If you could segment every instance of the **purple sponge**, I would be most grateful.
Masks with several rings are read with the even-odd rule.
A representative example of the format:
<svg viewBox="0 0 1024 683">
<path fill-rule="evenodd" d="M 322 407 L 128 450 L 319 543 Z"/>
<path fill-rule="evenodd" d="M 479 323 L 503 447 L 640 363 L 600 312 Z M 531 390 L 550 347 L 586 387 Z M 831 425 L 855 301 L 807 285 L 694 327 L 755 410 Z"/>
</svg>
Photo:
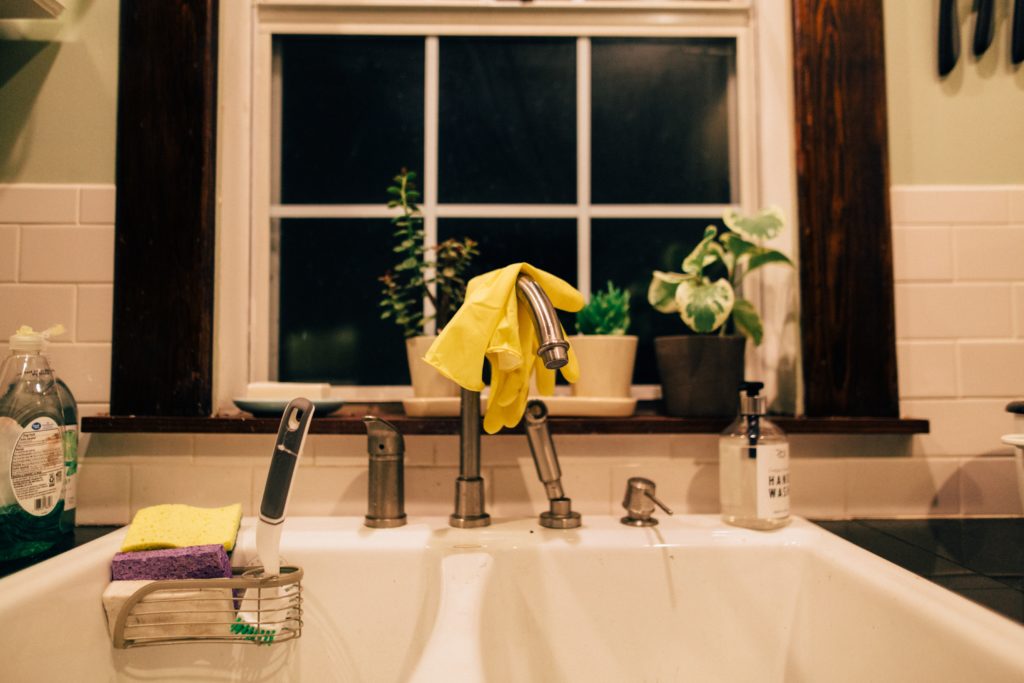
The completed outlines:
<svg viewBox="0 0 1024 683">
<path fill-rule="evenodd" d="M 153 580 L 232 577 L 229 558 L 222 544 L 212 544 L 180 548 L 118 553 L 114 556 L 111 567 L 113 580 Z"/>
</svg>

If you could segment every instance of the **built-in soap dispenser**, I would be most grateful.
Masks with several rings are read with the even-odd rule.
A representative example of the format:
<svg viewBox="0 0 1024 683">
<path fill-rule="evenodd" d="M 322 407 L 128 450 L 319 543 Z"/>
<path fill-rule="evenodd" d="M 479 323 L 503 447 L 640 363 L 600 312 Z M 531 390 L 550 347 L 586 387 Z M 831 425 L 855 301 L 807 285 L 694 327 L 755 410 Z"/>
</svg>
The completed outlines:
<svg viewBox="0 0 1024 683">
<path fill-rule="evenodd" d="M 369 459 L 367 512 L 364 522 L 365 526 L 373 528 L 391 528 L 406 525 L 406 515 L 404 511 L 404 440 L 401 433 L 393 424 L 374 416 L 363 417 L 368 436 L 367 447 Z"/>
<path fill-rule="evenodd" d="M 719 468 L 721 513 L 723 521 L 733 525 L 762 530 L 779 528 L 789 523 L 789 447 L 784 432 L 765 417 L 765 398 L 759 393 L 763 388 L 762 382 L 743 382 L 740 387 L 740 415 L 721 435 L 719 442 Z"/>
</svg>

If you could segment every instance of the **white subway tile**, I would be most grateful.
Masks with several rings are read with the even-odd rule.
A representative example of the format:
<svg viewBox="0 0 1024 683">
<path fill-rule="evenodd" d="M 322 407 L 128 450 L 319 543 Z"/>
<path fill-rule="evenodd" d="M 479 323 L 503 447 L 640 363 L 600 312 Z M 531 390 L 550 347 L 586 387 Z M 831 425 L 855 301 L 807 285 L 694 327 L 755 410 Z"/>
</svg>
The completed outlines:
<svg viewBox="0 0 1024 683">
<path fill-rule="evenodd" d="M 77 188 L 73 186 L 52 186 L 0 185 L 0 223 L 74 223 L 77 219 Z"/>
<path fill-rule="evenodd" d="M 788 434 L 791 458 L 797 459 L 810 458 L 825 458 L 829 459 L 857 457 L 889 457 L 910 455 L 912 451 L 911 437 L 906 435 L 864 434 Z"/>
<path fill-rule="evenodd" d="M 110 342 L 112 337 L 113 290 L 112 285 L 102 284 L 98 285 L 78 285 L 76 329 L 76 340 L 83 342 Z"/>
<path fill-rule="evenodd" d="M 1013 457 L 986 457 L 963 460 L 961 466 L 961 488 L 962 512 L 966 515 L 1019 515 L 1023 514 L 1015 464 Z"/>
<path fill-rule="evenodd" d="M 367 482 L 366 468 L 336 467 L 301 467 L 296 471 L 294 485 L 289 497 L 288 516 L 361 516 L 366 514 Z M 253 511 L 258 510 L 265 486 L 267 467 L 254 467 L 252 499 Z"/>
<path fill-rule="evenodd" d="M 366 466 L 367 460 L 366 441 L 365 437 L 350 435 L 332 435 L 316 434 L 307 437 L 306 456 L 311 456 L 317 466 Z"/>
<path fill-rule="evenodd" d="M 107 464 L 87 458 L 80 460 L 77 487 L 77 504 L 76 523 L 80 525 L 99 524 L 128 524 L 131 520 L 129 503 L 130 489 L 130 466 L 119 464 Z"/>
<path fill-rule="evenodd" d="M 133 462 L 144 464 L 154 462 L 153 458 L 159 458 L 168 464 L 185 465 L 191 464 L 194 450 L 194 436 L 190 434 L 157 433 L 153 434 L 143 433 L 94 433 L 91 439 L 88 453 L 89 457 L 116 458 L 129 459 Z"/>
<path fill-rule="evenodd" d="M 1024 337 L 1024 284 L 1015 284 L 1013 291 L 1014 327 L 1015 334 L 1019 338 Z"/>
<path fill-rule="evenodd" d="M 714 434 L 686 434 L 684 435 L 674 435 L 670 437 L 670 457 L 688 459 L 701 463 L 718 464 L 718 446 L 719 436 Z"/>
<path fill-rule="evenodd" d="M 189 464 L 175 465 L 165 464 L 131 465 L 131 495 L 130 502 L 132 515 L 143 507 L 167 503 L 180 503 L 203 507 L 220 507 L 241 502 L 245 516 L 253 513 L 252 496 L 252 467 L 235 467 L 203 466 Z"/>
<path fill-rule="evenodd" d="M 1010 198 L 1010 215 L 1009 219 L 1011 223 L 1020 224 L 1024 224 L 1024 186 L 1016 186 L 1010 190 L 1009 194 Z"/>
<path fill-rule="evenodd" d="M 959 462 L 954 459 L 921 458 L 901 459 L 866 458 L 846 460 L 846 498 L 847 514 L 853 517 L 873 517 L 935 515 L 954 515 L 959 513 Z"/>
<path fill-rule="evenodd" d="M 21 325 L 29 325 L 38 330 L 43 330 L 57 323 L 63 324 L 66 329 L 65 334 L 55 338 L 56 343 L 74 341 L 76 332 L 75 325 L 76 293 L 74 285 L 44 285 L 14 284 L 0 286 L 0 335 L 5 339 Z"/>
<path fill-rule="evenodd" d="M 96 186 L 92 187 L 82 187 L 80 191 L 79 206 L 79 224 L 113 224 L 115 219 L 116 192 L 114 186 Z"/>
<path fill-rule="evenodd" d="M 1012 321 L 1011 286 L 1007 284 L 897 284 L 895 290 L 897 340 L 938 338 L 1007 337 L 1012 335 Z"/>
<path fill-rule="evenodd" d="M 484 484 L 489 487 L 492 494 L 493 503 L 487 511 L 495 518 L 518 518 L 535 516 L 546 510 L 548 505 L 546 497 L 536 478 L 536 473 L 517 466 L 492 467 L 493 476 Z M 572 493 L 567 491 L 567 495 L 572 497 Z"/>
<path fill-rule="evenodd" d="M 494 467 L 492 480 L 485 479 L 485 487 L 491 492 L 495 516 L 509 517 L 538 515 L 549 507 L 544 487 L 538 478 L 533 460 L 528 451 L 518 458 L 514 466 Z M 573 509 L 583 514 L 593 514 L 608 515 L 610 510 L 610 467 L 604 460 L 579 457 L 560 457 L 563 487 L 566 496 L 572 499 Z M 448 483 L 449 495 L 447 505 L 451 507 L 454 479 Z"/>
<path fill-rule="evenodd" d="M 1004 186 L 983 187 L 971 186 L 895 186 L 892 191 L 892 219 L 894 224 L 961 224 L 1004 223 L 1008 221 L 1010 212 L 1010 190 Z"/>
<path fill-rule="evenodd" d="M 12 282 L 17 279 L 19 248 L 19 226 L 0 225 L 0 282 Z"/>
<path fill-rule="evenodd" d="M 975 227 L 957 228 L 954 232 L 955 268 L 955 277 L 959 280 L 1024 280 L 1024 227 Z"/>
<path fill-rule="evenodd" d="M 54 369 L 69 387 L 79 402 L 108 402 L 110 394 L 111 344 L 55 344 L 49 347 L 48 354 Z"/>
<path fill-rule="evenodd" d="M 1005 412 L 1006 399 L 937 399 L 933 400 L 901 400 L 901 415 L 930 420 L 930 433 L 913 436 L 913 454 L 931 457 L 950 456 L 973 456 L 996 453 L 1008 454 L 1009 449 L 1001 444 L 1001 436 L 1014 430 L 1012 416 Z"/>
<path fill-rule="evenodd" d="M 899 393 L 901 398 L 914 397 L 951 397 L 957 395 L 957 379 L 956 346 L 954 342 L 899 342 L 897 348 Z"/>
<path fill-rule="evenodd" d="M 790 462 L 790 472 L 791 514 L 812 518 L 840 518 L 846 515 L 845 471 L 846 465 L 846 458 L 824 458 L 814 459 L 792 458 Z"/>
<path fill-rule="evenodd" d="M 195 434 L 194 438 L 194 457 L 197 464 L 234 464 L 269 465 L 277 434 Z M 299 465 L 312 463 L 313 459 L 310 455 L 308 442 Z"/>
<path fill-rule="evenodd" d="M 113 281 L 114 231 L 113 226 L 34 226 L 21 228 L 20 279 L 26 282 L 46 282 L 109 283 Z"/>
<path fill-rule="evenodd" d="M 458 474 L 457 468 L 447 467 L 405 467 L 405 508 L 407 514 L 448 516 L 453 512 L 453 506 L 455 481 Z M 485 507 L 489 507 L 493 496 L 488 485 L 485 491 Z M 481 471 L 487 485 L 491 483 L 490 471 L 485 469 Z M 366 487 L 365 480 L 362 487 L 363 507 L 365 513 Z"/>
<path fill-rule="evenodd" d="M 1024 394 L 1024 341 L 1014 342 L 994 342 L 964 341 L 957 344 L 960 360 L 960 383 L 962 394 L 971 397 L 1016 397 Z"/>
<path fill-rule="evenodd" d="M 667 435 L 558 435 L 554 437 L 557 452 L 561 456 L 582 456 L 605 457 L 623 456 L 640 458 L 655 457 L 669 457 L 671 437 Z M 527 440 L 522 438 L 522 445 L 529 455 Z"/>
<path fill-rule="evenodd" d="M 674 458 L 668 461 L 643 462 L 613 467 L 611 477 L 612 514 L 623 512 L 622 503 L 628 479 L 635 476 L 643 477 L 654 481 L 657 495 L 677 514 L 703 514 L 720 512 L 718 466 L 714 464 L 681 458 Z"/>
<path fill-rule="evenodd" d="M 930 280 L 951 280 L 953 276 L 953 260 L 952 231 L 947 227 L 899 227 L 893 229 L 893 250 L 894 280 L 898 282 Z"/>
</svg>

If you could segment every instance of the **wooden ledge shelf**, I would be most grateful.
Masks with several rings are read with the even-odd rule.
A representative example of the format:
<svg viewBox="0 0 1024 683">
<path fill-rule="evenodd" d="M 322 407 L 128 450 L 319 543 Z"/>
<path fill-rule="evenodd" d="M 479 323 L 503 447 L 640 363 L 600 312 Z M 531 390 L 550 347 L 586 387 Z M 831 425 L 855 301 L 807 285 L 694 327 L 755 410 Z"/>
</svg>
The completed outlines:
<svg viewBox="0 0 1024 683">
<path fill-rule="evenodd" d="M 272 434 L 278 431 L 279 418 L 254 417 L 246 413 L 234 413 L 208 417 L 95 416 L 82 418 L 82 432 L 99 433 L 187 433 L 210 434 Z M 715 434 L 721 432 L 732 420 L 728 418 L 681 418 L 659 415 L 651 408 L 641 406 L 635 416 L 622 418 L 554 417 L 549 420 L 551 431 L 556 434 Z M 406 435 L 456 435 L 460 421 L 456 418 L 422 418 L 405 416 L 399 404 L 385 403 L 381 404 L 349 404 L 330 417 L 314 418 L 311 434 L 365 435 L 362 416 L 372 414 L 392 422 Z M 819 418 L 770 416 L 771 420 L 789 434 L 841 434 L 908 435 L 929 433 L 929 420 L 876 417 L 837 417 Z M 519 433 L 522 429 L 518 427 L 500 433 Z"/>
</svg>

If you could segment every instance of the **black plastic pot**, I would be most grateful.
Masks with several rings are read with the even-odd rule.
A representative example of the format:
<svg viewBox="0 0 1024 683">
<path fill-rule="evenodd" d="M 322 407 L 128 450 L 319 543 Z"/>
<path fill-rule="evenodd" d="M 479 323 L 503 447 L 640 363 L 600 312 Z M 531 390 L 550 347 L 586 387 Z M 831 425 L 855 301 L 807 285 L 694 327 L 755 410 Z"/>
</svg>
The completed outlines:
<svg viewBox="0 0 1024 683">
<path fill-rule="evenodd" d="M 744 360 L 746 339 L 741 336 L 696 335 L 656 337 L 654 343 L 666 413 L 673 416 L 688 417 L 715 417 L 736 416 L 739 406 L 739 386 L 744 377 Z"/>
</svg>

